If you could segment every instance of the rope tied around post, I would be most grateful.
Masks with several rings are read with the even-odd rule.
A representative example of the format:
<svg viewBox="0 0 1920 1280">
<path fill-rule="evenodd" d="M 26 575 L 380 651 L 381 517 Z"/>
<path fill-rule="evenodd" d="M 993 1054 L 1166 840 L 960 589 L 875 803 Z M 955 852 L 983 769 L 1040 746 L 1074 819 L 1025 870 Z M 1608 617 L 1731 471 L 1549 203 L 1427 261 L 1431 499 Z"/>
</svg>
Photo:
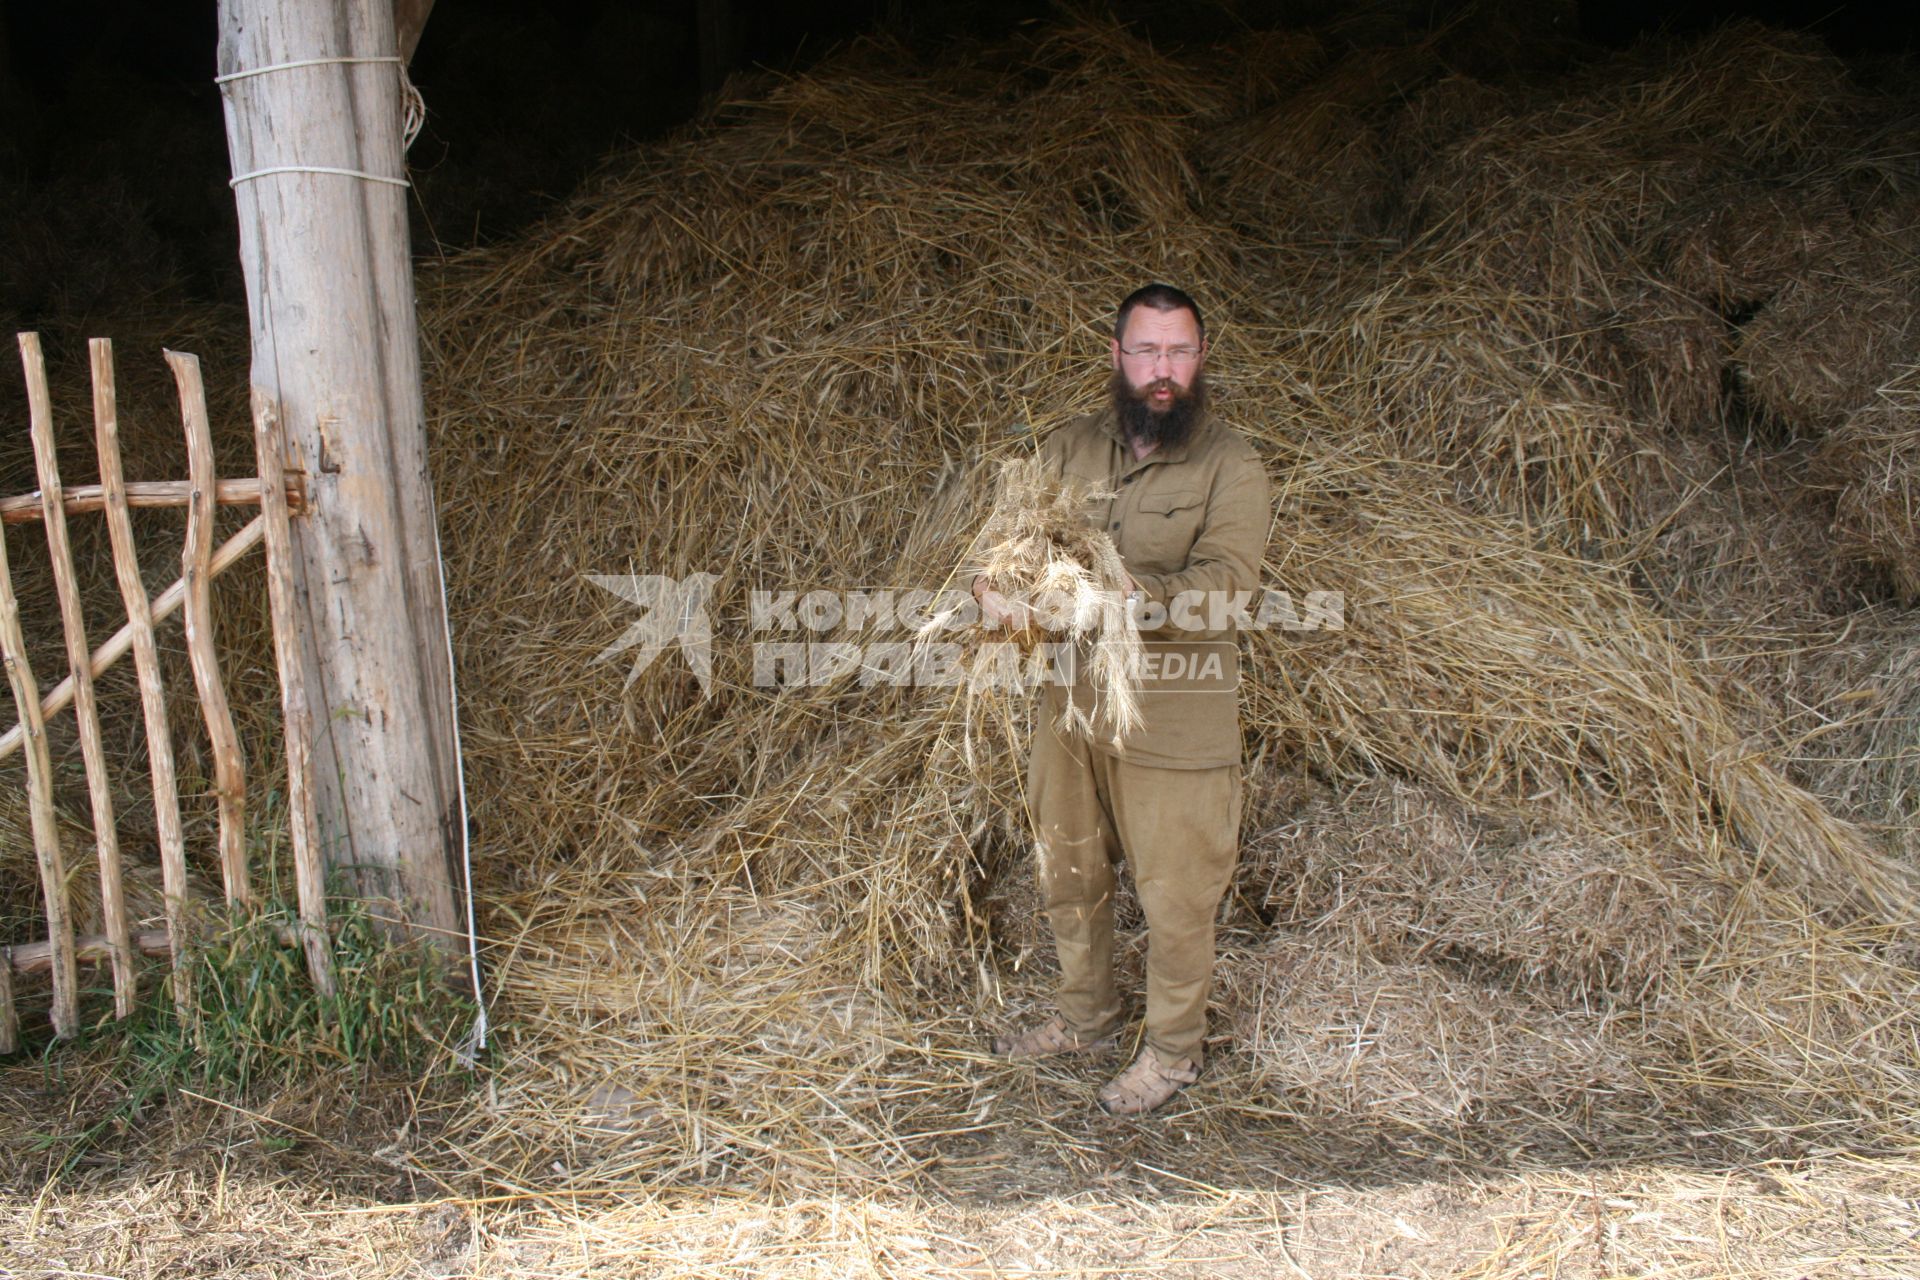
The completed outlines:
<svg viewBox="0 0 1920 1280">
<path fill-rule="evenodd" d="M 397 55 L 375 56 L 327 56 L 289 60 L 227 73 L 215 77 L 214 82 L 225 93 L 229 85 L 258 76 L 298 69 L 323 66 L 392 64 L 399 69 L 403 102 L 401 149 L 403 155 L 409 150 L 424 126 L 427 112 L 423 97 L 408 75 L 405 60 Z M 298 165 L 278 165 L 259 168 L 231 178 L 228 185 L 235 189 L 242 183 L 265 177 L 291 173 L 315 173 L 349 177 L 403 187 L 411 187 L 409 179 L 342 167 Z"/>
</svg>

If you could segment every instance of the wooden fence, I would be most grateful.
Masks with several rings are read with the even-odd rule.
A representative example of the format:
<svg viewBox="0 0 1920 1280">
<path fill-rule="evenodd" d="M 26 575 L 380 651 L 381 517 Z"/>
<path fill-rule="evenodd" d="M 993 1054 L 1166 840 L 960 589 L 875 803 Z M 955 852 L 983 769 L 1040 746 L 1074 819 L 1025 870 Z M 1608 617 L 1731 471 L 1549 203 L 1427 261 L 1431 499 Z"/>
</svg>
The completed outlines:
<svg viewBox="0 0 1920 1280">
<path fill-rule="evenodd" d="M 44 940 L 0 947 L 0 1053 L 17 1046 L 14 975 L 48 973 L 52 984 L 51 1021 L 58 1037 L 78 1029 L 78 964 L 110 964 L 117 1017 L 130 1015 L 138 995 L 136 953 L 171 957 L 174 997 L 184 1017 L 188 992 L 181 969 L 192 943 L 188 924 L 189 888 L 168 708 L 155 637 L 155 625 L 181 611 L 194 686 L 212 749 L 220 863 L 228 903 L 252 904 L 244 827 L 245 767 L 216 655 L 211 580 L 264 543 L 287 754 L 289 821 L 300 921 L 291 938 L 304 948 L 314 982 L 331 991 L 332 973 L 321 854 L 315 841 L 309 774 L 311 723 L 298 663 L 289 520 L 302 511 L 304 489 L 297 474 L 289 475 L 285 445 L 271 405 L 254 404 L 256 478 L 217 479 L 204 391 L 196 356 L 167 352 L 186 434 L 187 480 L 131 483 L 123 479 L 111 343 L 96 338 L 90 347 L 99 484 L 64 489 L 58 474 L 51 398 L 39 337 L 28 332 L 17 339 L 25 371 L 38 492 L 0 500 L 0 522 L 43 524 L 65 643 L 67 676 L 45 694 L 28 660 L 19 604 L 0 529 L 0 647 L 20 723 L 0 737 L 0 758 L 25 748 L 30 823 L 49 932 Z M 94 678 L 132 651 L 146 734 L 165 907 L 165 928 L 131 930 Z M 77 720 L 98 866 L 102 933 L 76 936 L 55 803 L 46 719 L 71 706 Z M 105 518 L 126 623 L 99 647 L 90 648 L 81 587 L 68 538 L 68 517 L 97 514 Z M 156 596 L 149 596 L 140 573 L 130 508 L 185 507 L 181 578 Z M 259 514 L 217 547 L 214 542 L 216 505 L 258 506 Z"/>
</svg>

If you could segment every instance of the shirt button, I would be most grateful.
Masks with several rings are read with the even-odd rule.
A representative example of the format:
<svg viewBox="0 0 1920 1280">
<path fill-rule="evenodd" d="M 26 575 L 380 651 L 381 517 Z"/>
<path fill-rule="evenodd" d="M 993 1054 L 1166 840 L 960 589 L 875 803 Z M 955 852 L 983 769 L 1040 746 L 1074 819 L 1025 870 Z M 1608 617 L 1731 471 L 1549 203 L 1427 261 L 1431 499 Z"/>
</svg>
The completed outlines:
<svg viewBox="0 0 1920 1280">
<path fill-rule="evenodd" d="M 1111 524 L 1111 529 L 1116 532 L 1120 527 L 1120 523 L 1116 521 Z"/>
<path fill-rule="evenodd" d="M 1134 474 L 1129 474 L 1123 477 L 1123 483 L 1130 483 L 1135 478 Z"/>
</svg>

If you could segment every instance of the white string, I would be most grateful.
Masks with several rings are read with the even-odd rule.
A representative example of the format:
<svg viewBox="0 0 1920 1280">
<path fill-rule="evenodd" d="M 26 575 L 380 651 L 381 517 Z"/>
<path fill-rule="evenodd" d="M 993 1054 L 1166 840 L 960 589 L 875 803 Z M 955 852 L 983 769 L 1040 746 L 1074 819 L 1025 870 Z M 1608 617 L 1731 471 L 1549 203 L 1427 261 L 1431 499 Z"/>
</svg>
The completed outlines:
<svg viewBox="0 0 1920 1280">
<path fill-rule="evenodd" d="M 330 56 L 295 60 L 246 69 L 215 77 L 215 84 L 224 85 L 246 78 L 291 69 L 322 65 L 394 63 L 404 65 L 403 60 L 397 56 L 358 57 L 354 56 Z"/>
<path fill-rule="evenodd" d="M 241 183 L 264 177 L 289 173 L 313 173 L 338 175 L 404 187 L 410 187 L 410 182 L 406 179 L 343 168 L 319 166 L 287 165 L 267 167 L 230 178 L 229 187 L 238 187 Z"/>
<path fill-rule="evenodd" d="M 433 524 L 436 543 L 436 563 L 442 600 L 444 630 L 460 823 L 460 839 L 464 874 L 470 973 L 475 999 L 476 1017 L 472 1027 L 455 1048 L 454 1053 L 470 1069 L 487 1044 L 488 1014 L 478 958 L 477 921 L 473 883 L 473 867 L 459 722 L 459 699 L 455 672 L 450 612 L 447 603 L 446 573 L 436 514 Z"/>
</svg>

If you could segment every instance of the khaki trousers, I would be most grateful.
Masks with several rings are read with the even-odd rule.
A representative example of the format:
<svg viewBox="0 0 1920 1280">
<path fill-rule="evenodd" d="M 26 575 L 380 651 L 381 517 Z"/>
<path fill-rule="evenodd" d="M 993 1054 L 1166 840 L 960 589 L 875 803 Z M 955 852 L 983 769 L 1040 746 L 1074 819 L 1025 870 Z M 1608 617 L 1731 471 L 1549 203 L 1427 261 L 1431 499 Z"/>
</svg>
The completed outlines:
<svg viewBox="0 0 1920 1280">
<path fill-rule="evenodd" d="M 1118 1025 L 1122 1011 L 1113 976 L 1115 863 L 1127 858 L 1148 926 L 1146 1041 L 1163 1063 L 1202 1058 L 1213 965 L 1215 913 L 1234 869 L 1241 809 L 1240 771 L 1237 765 L 1193 770 L 1167 769 L 1127 763 L 1057 734 L 1048 722 L 1036 726 L 1029 770 L 1029 799 L 1036 836 L 1039 886 L 1051 924 L 1061 971 L 1057 1007 L 1076 1032 L 1086 1036 L 1105 1035 Z"/>
</svg>

